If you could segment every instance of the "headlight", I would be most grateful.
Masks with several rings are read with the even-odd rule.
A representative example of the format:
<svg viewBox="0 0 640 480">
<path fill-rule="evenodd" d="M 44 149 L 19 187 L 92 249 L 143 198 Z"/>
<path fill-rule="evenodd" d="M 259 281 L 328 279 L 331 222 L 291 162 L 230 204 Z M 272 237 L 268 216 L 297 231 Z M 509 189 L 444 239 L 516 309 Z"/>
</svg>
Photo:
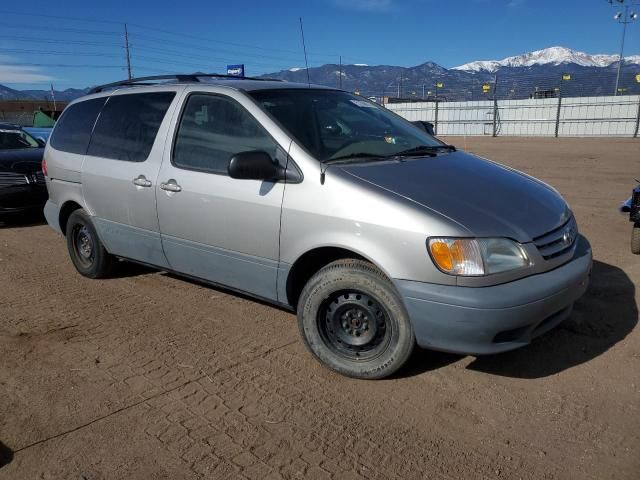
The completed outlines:
<svg viewBox="0 0 640 480">
<path fill-rule="evenodd" d="M 530 266 L 530 261 L 525 252 L 519 244 L 506 238 L 484 238 L 480 239 L 446 238 L 438 237 L 429 239 L 428 248 L 432 259 L 439 269 L 448 274 L 466 276 L 478 276 L 498 273 Z"/>
</svg>

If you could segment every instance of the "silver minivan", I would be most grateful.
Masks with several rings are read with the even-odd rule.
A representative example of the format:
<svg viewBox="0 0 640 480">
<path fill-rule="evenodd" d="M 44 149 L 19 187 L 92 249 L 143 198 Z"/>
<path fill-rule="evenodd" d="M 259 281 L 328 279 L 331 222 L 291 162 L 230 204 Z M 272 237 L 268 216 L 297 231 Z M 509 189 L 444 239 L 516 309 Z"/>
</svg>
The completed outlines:
<svg viewBox="0 0 640 480">
<path fill-rule="evenodd" d="M 56 125 L 46 147 L 43 164 L 50 197 L 44 211 L 49 224 L 65 236 L 71 260 L 81 274 L 94 279 L 109 276 L 121 260 L 134 261 L 260 298 L 297 312 L 299 330 L 306 346 L 322 364 L 342 374 L 359 378 L 383 378 L 393 373 L 407 361 L 415 345 L 430 349 L 476 355 L 497 353 L 523 346 L 569 317 L 573 304 L 587 289 L 592 260 L 590 245 L 579 233 L 573 214 L 559 193 L 547 184 L 503 165 L 459 151 L 377 104 L 359 96 L 322 86 L 219 76 L 183 75 L 174 78 L 150 77 L 106 85 L 69 105 Z"/>
</svg>

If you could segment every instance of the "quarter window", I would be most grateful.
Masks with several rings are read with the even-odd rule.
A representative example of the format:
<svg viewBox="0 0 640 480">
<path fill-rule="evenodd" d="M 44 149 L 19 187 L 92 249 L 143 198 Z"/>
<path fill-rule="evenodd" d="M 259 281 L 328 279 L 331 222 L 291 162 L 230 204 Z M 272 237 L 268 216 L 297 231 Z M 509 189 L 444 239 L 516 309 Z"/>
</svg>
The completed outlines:
<svg viewBox="0 0 640 480">
<path fill-rule="evenodd" d="M 173 155 L 173 162 L 177 167 L 222 174 L 226 174 L 230 160 L 236 153 L 259 150 L 266 152 L 276 159 L 278 147 L 276 143 L 254 117 L 235 101 L 227 97 L 203 94 L 194 94 L 189 97 L 182 116 L 176 137 Z"/>
<path fill-rule="evenodd" d="M 70 153 L 81 154 L 86 154 L 92 130 L 99 112 L 105 103 L 107 97 L 101 97 L 79 102 L 71 105 L 66 109 L 53 130 L 49 144 L 58 150 Z"/>
<path fill-rule="evenodd" d="M 150 93 L 114 95 L 109 98 L 98 119 L 89 146 L 88 155 L 132 162 L 144 162 L 149 155 L 161 123 L 176 92 L 152 92 Z"/>
</svg>

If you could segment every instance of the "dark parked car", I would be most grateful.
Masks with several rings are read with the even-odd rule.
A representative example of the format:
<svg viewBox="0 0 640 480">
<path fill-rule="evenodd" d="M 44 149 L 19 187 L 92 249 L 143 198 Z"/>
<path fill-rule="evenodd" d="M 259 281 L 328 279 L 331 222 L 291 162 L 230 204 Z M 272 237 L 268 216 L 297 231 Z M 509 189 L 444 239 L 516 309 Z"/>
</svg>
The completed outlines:
<svg viewBox="0 0 640 480">
<path fill-rule="evenodd" d="M 36 139 L 17 125 L 0 123 L 0 217 L 4 217 L 9 214 L 42 211 L 48 197 L 46 186 L 41 164 L 44 150 L 44 141 Z"/>
<path fill-rule="evenodd" d="M 632 194 L 620 208 L 621 212 L 629 214 L 629 219 L 633 224 L 631 240 L 631 250 L 633 254 L 640 255 L 640 184 L 633 189 Z"/>
</svg>

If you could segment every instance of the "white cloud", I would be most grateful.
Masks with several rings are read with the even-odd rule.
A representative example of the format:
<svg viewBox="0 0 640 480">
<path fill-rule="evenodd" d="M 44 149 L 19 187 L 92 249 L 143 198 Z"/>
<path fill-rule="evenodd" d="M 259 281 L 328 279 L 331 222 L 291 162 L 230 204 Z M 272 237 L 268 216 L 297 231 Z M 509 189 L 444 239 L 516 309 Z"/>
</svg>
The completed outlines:
<svg viewBox="0 0 640 480">
<path fill-rule="evenodd" d="M 44 82 L 54 80 L 51 76 L 41 73 L 39 67 L 33 66 L 23 66 L 13 64 L 16 60 L 10 56 L 0 55 L 0 84 L 7 83 L 19 84 L 20 83 L 31 83 Z"/>
<path fill-rule="evenodd" d="M 348 9 L 373 12 L 388 12 L 392 7 L 395 0 L 332 0 L 332 3 L 338 7 Z"/>
</svg>

